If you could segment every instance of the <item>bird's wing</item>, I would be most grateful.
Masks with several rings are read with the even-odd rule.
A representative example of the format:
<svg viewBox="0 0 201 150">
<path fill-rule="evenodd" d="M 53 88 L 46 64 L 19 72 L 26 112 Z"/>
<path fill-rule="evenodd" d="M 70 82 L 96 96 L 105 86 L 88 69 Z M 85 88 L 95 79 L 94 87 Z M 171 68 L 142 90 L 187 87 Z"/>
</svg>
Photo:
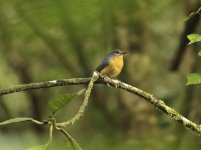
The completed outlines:
<svg viewBox="0 0 201 150">
<path fill-rule="evenodd" d="M 101 63 L 96 69 L 96 71 L 100 72 L 100 71 L 108 65 L 110 60 L 111 60 L 112 56 L 110 55 L 109 55 L 105 57 Z"/>
</svg>

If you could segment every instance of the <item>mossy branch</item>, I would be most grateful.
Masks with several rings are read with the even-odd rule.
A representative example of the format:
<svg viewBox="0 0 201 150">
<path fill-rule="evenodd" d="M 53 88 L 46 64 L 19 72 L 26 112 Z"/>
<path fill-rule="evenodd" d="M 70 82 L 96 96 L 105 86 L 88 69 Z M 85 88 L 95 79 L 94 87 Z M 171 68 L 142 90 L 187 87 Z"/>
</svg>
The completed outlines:
<svg viewBox="0 0 201 150">
<path fill-rule="evenodd" d="M 179 122 L 188 129 L 200 136 L 201 134 L 201 126 L 197 124 L 186 118 L 173 109 L 166 105 L 163 101 L 158 99 L 151 94 L 140 89 L 125 83 L 118 80 L 111 79 L 100 75 L 98 79 L 91 81 L 91 78 L 81 78 L 67 79 L 48 81 L 44 82 L 34 83 L 19 85 L 12 87 L 13 88 L 0 89 L 0 96 L 2 95 L 23 91 L 34 89 L 47 88 L 59 86 L 76 85 L 87 84 L 91 83 L 102 84 L 108 85 L 117 88 L 119 88 L 134 94 L 144 99 L 153 105 L 161 111 L 165 113 L 171 117 L 175 120 Z M 79 115 L 74 118 L 73 119 L 73 121 L 78 119 L 83 112 L 81 108 L 79 113 L 78 111 Z M 68 121 L 65 125 L 68 124 L 66 125 L 72 124 L 72 119 L 71 121 L 70 119 L 71 123 Z M 86 106 L 83 101 L 83 103 L 81 107 L 85 108 Z M 58 125 L 62 126 L 65 124 L 60 124 Z M 88 103 L 85 100 L 86 104 Z M 89 85 L 88 88 L 90 87 Z"/>
</svg>

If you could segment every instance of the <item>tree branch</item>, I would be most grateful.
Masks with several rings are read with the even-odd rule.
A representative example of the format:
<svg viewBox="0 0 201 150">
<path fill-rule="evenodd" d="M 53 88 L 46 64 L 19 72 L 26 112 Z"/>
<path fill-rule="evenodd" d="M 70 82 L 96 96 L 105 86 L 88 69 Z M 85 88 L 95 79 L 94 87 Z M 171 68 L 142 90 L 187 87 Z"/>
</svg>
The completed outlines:
<svg viewBox="0 0 201 150">
<path fill-rule="evenodd" d="M 67 79 L 55 80 L 42 82 L 34 83 L 24 84 L 15 86 L 11 88 L 0 89 L 0 96 L 8 94 L 17 92 L 30 90 L 35 89 L 47 88 L 59 86 L 73 85 L 84 84 L 88 84 L 90 82 L 90 78 L 75 78 L 73 79 Z"/>
<path fill-rule="evenodd" d="M 171 117 L 178 122 L 179 122 L 188 129 L 200 136 L 201 134 L 201 126 L 191 121 L 183 116 L 173 109 L 166 105 L 163 101 L 158 99 L 151 94 L 140 89 L 125 83 L 118 80 L 111 79 L 100 75 L 98 80 L 94 83 L 99 84 L 105 84 L 114 87 L 119 88 L 139 96 L 140 97 L 144 99 L 153 105 L 161 111 L 165 113 Z M 0 96 L 16 92 L 24 91 L 34 89 L 47 88 L 59 86 L 73 85 L 88 84 L 90 83 L 91 78 L 75 78 L 73 79 L 67 79 L 48 81 L 44 82 L 34 83 L 19 85 L 12 87 L 13 88 L 0 89 Z"/>
</svg>

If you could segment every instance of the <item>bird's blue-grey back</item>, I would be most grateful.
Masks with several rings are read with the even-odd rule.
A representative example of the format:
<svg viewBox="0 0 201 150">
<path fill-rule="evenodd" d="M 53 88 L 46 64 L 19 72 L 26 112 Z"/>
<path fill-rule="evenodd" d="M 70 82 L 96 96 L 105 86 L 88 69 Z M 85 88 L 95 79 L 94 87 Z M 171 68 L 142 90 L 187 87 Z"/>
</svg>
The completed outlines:
<svg viewBox="0 0 201 150">
<path fill-rule="evenodd" d="M 96 71 L 100 72 L 100 71 L 106 67 L 109 63 L 109 62 L 114 56 L 114 52 L 111 53 L 105 57 L 101 63 L 96 69 Z"/>
</svg>

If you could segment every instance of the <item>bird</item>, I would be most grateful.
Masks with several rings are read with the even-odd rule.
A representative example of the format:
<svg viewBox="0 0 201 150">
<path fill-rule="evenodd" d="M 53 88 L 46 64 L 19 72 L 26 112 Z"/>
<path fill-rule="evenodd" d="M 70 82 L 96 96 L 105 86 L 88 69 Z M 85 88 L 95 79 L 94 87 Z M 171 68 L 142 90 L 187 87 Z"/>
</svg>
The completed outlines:
<svg viewBox="0 0 201 150">
<path fill-rule="evenodd" d="M 119 49 L 115 49 L 117 50 L 114 50 L 103 59 L 101 63 L 96 69 L 96 71 L 98 71 L 101 75 L 106 76 L 110 78 L 115 78 L 121 71 L 123 67 L 124 63 L 123 57 L 125 53 L 127 53 L 126 51 L 122 51 Z"/>
</svg>

